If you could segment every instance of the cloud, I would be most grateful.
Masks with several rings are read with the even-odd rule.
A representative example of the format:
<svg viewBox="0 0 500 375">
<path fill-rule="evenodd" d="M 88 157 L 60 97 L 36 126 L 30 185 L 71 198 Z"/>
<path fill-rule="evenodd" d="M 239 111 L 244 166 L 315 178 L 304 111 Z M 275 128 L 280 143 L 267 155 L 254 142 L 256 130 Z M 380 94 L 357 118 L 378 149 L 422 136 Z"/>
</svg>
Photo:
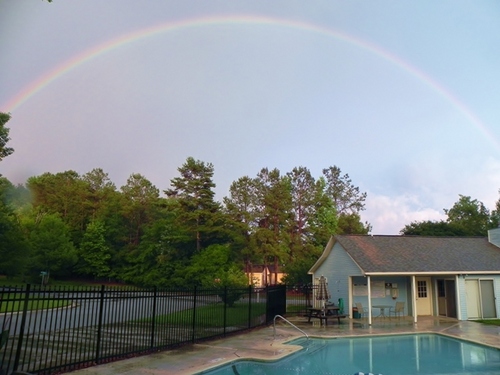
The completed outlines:
<svg viewBox="0 0 500 375">
<path fill-rule="evenodd" d="M 446 217 L 442 211 L 432 208 L 424 207 L 417 196 L 413 195 L 402 195 L 391 197 L 384 195 L 373 195 L 369 194 L 366 203 L 366 210 L 362 214 L 362 218 L 370 223 L 373 227 L 372 234 L 383 234 L 392 235 L 399 234 L 399 232 L 405 225 L 415 221 L 433 220 L 433 221 L 445 219 Z"/>
<path fill-rule="evenodd" d="M 397 234 L 406 225 L 414 221 L 430 221 L 447 220 L 443 209 L 452 207 L 459 199 L 459 195 L 469 196 L 480 201 L 491 211 L 495 208 L 495 205 L 499 198 L 500 178 L 500 160 L 493 157 L 479 158 L 470 165 L 463 165 L 463 169 L 455 168 L 453 173 L 449 171 L 441 173 L 441 178 L 438 178 L 440 168 L 432 169 L 413 170 L 411 174 L 413 179 L 406 187 L 408 193 L 398 194 L 388 190 L 384 193 L 376 193 L 368 191 L 368 196 L 366 202 L 366 210 L 362 214 L 363 220 L 368 221 L 373 227 L 372 234 Z"/>
</svg>

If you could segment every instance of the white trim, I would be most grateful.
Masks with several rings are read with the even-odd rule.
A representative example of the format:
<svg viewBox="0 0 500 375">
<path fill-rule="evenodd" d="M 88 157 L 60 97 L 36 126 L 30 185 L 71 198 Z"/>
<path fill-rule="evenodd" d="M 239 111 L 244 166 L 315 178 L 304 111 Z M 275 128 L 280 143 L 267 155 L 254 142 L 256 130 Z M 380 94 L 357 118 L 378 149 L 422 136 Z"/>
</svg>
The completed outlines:
<svg viewBox="0 0 500 375">
<path fill-rule="evenodd" d="M 354 317 L 352 311 L 353 313 L 353 300 L 352 281 L 352 276 L 348 276 L 348 297 L 349 299 L 348 303 L 349 313 L 350 319 L 353 319 Z"/>
<path fill-rule="evenodd" d="M 417 322 L 417 315 L 416 296 L 416 279 L 415 275 L 413 275 L 411 280 L 412 288 L 412 312 L 415 325 Z"/>
<path fill-rule="evenodd" d="M 462 320 L 462 313 L 460 295 L 459 276 L 460 275 L 456 275 L 455 278 L 455 286 L 456 302 L 455 300 L 457 312 L 457 318 L 458 320 Z M 465 289 L 465 284 L 464 287 Z"/>
<path fill-rule="evenodd" d="M 335 241 L 333 236 L 331 236 L 326 246 L 321 255 L 308 272 L 308 274 L 314 274 L 325 260 L 327 259 L 333 248 Z"/>
<path fill-rule="evenodd" d="M 371 325 L 372 325 L 372 314 L 371 297 L 371 283 L 370 276 L 367 276 L 367 280 L 368 298 L 368 324 Z"/>
<path fill-rule="evenodd" d="M 500 271 L 446 271 L 440 272 L 442 271 L 424 272 L 365 272 L 365 275 L 378 276 L 392 276 L 407 275 L 409 276 L 414 275 L 429 276 L 452 275 L 496 275 L 500 274 Z"/>
</svg>

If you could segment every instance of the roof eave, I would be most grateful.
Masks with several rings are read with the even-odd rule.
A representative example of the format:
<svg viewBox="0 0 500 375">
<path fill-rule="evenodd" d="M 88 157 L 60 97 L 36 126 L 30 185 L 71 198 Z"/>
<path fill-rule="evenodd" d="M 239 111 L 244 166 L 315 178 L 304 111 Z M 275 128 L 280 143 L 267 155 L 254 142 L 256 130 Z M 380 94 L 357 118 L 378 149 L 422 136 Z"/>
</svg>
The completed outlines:
<svg viewBox="0 0 500 375">
<path fill-rule="evenodd" d="M 322 254 L 310 269 L 307 274 L 314 274 L 320 266 L 327 258 L 331 251 L 334 245 L 335 241 L 335 240 L 334 236 L 331 236 Z"/>
<path fill-rule="evenodd" d="M 500 274 L 500 271 L 436 271 L 408 272 L 365 272 L 365 276 L 391 276 L 402 275 L 411 276 L 413 275 L 418 276 L 423 275 L 421 276 L 444 275 L 469 275 L 492 274 Z"/>
</svg>

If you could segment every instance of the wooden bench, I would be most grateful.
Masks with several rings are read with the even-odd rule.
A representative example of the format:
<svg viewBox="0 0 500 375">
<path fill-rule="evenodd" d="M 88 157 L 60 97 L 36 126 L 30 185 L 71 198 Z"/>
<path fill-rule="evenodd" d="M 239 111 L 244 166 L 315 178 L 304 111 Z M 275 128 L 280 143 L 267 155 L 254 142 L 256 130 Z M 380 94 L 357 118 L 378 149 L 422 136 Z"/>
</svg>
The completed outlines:
<svg viewBox="0 0 500 375">
<path fill-rule="evenodd" d="M 329 318 L 337 319 L 340 325 L 340 318 L 345 318 L 348 316 L 344 314 L 339 314 L 339 307 L 326 307 L 325 309 L 313 308 L 309 308 L 307 316 L 310 323 L 312 318 L 316 318 L 320 320 L 320 324 L 323 325 L 323 321 L 326 326 Z"/>
</svg>

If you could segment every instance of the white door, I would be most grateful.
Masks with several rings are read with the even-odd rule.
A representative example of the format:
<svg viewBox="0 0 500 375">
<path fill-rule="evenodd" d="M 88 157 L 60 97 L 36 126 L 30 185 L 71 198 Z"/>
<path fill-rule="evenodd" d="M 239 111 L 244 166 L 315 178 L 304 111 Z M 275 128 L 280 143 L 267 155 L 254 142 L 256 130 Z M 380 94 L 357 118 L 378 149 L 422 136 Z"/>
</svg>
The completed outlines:
<svg viewBox="0 0 500 375">
<path fill-rule="evenodd" d="M 431 302 L 431 279 L 426 277 L 422 277 L 420 278 L 416 278 L 416 300 L 417 316 L 428 315 L 432 315 Z"/>
<path fill-rule="evenodd" d="M 476 319 L 481 317 L 480 309 L 480 305 L 479 290 L 478 280 L 465 280 L 466 301 L 467 307 L 467 315 L 468 319 Z"/>
<path fill-rule="evenodd" d="M 481 302 L 482 318 L 497 318 L 495 303 L 495 296 L 494 289 L 493 280 L 480 280 L 480 296 Z"/>
<path fill-rule="evenodd" d="M 493 280 L 475 279 L 471 279 L 469 280 L 465 280 L 466 292 L 467 313 L 468 319 L 489 318 L 496 318 L 495 295 L 494 291 Z"/>
</svg>

